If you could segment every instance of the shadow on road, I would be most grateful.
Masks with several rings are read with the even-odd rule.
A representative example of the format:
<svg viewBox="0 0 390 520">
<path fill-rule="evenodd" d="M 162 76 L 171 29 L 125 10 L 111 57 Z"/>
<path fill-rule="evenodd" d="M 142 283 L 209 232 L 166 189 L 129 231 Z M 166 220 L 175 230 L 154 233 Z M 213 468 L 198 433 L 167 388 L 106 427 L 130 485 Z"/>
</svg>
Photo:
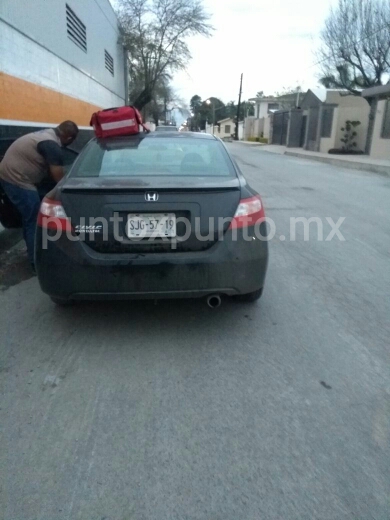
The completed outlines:
<svg viewBox="0 0 390 520">
<path fill-rule="evenodd" d="M 69 307 L 60 307 L 53 305 L 52 313 L 53 323 L 65 328 L 74 327 L 75 323 L 80 322 L 85 329 L 93 328 L 94 335 L 98 335 L 99 331 L 106 333 L 108 329 L 112 330 L 116 329 L 121 336 L 126 328 L 130 335 L 135 326 L 138 333 L 140 328 L 144 328 L 144 332 L 153 331 L 153 335 L 160 331 L 175 330 L 179 328 L 185 331 L 187 325 L 190 330 L 194 325 L 204 329 L 210 328 L 215 332 L 222 323 L 229 324 L 228 330 L 233 325 L 232 320 L 239 316 L 248 320 L 248 327 L 255 314 L 258 320 L 260 302 L 249 304 L 240 302 L 225 296 L 220 307 L 215 309 L 208 307 L 205 298 L 199 299 L 193 299 L 151 300 L 118 301 L 96 302 L 78 302 L 74 305 Z M 220 335 L 224 335 L 222 329 Z"/>
<path fill-rule="evenodd" d="M 0 224 L 0 291 L 3 291 L 10 287 L 19 283 L 24 280 L 29 279 L 32 275 L 25 251 L 24 244 L 21 242 L 22 238 L 22 231 L 19 229 L 4 229 Z"/>
</svg>

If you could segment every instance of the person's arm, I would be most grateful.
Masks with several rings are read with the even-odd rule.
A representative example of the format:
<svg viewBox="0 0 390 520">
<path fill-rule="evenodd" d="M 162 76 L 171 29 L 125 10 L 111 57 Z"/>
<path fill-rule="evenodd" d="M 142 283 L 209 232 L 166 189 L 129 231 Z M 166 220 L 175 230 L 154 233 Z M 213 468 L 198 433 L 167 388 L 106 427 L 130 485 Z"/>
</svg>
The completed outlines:
<svg viewBox="0 0 390 520">
<path fill-rule="evenodd" d="M 57 183 L 63 178 L 65 174 L 64 169 L 62 166 L 56 165 L 50 165 L 49 163 L 49 171 L 51 176 L 56 183 Z"/>
<path fill-rule="evenodd" d="M 38 152 L 42 155 L 48 164 L 50 174 L 54 181 L 58 183 L 64 176 L 65 172 L 63 166 L 63 156 L 61 148 L 56 142 L 49 140 L 45 141 L 41 141 L 37 147 Z"/>
</svg>

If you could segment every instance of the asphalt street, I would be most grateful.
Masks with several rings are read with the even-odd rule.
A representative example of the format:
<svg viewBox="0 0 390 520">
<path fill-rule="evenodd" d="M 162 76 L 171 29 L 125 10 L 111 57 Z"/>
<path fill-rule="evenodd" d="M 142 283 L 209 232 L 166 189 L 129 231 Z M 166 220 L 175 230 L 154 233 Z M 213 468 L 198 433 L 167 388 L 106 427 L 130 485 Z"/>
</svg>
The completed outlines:
<svg viewBox="0 0 390 520">
<path fill-rule="evenodd" d="M 80 304 L 72 308 L 58 308 L 40 291 L 36 277 L 3 284 L 0 294 L 1 474 L 1 520 L 365 520 L 390 520 L 390 179 L 375 174 L 341 169 L 330 165 L 263 152 L 260 148 L 237 143 L 228 145 L 251 185 L 261 193 L 268 215 L 275 223 L 275 237 L 271 240 L 269 269 L 263 298 L 254 305 L 225 301 L 219 309 L 210 310 L 203 301 L 124 302 Z M 291 241 L 290 218 L 317 217 L 323 222 L 324 240 L 319 242 L 315 228 L 305 242 L 302 224 L 297 225 L 296 239 Z M 333 228 L 326 219 L 346 218 L 339 229 L 345 239 L 325 240 Z"/>
</svg>

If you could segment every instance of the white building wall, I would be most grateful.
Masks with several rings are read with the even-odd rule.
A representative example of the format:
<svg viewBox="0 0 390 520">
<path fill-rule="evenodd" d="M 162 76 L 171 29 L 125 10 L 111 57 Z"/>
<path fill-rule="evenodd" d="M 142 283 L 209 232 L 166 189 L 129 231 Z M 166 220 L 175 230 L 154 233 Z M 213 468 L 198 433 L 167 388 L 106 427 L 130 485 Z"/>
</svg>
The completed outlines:
<svg viewBox="0 0 390 520">
<path fill-rule="evenodd" d="M 264 120 L 263 133 L 263 137 L 269 139 L 270 135 L 271 120 L 269 116 L 267 116 Z"/>
<path fill-rule="evenodd" d="M 61 59 L 80 70 L 86 72 L 94 79 L 120 97 L 125 97 L 125 66 L 123 46 L 120 42 L 120 33 L 116 15 L 109 0 L 0 0 L 0 19 L 11 27 L 48 50 Z M 66 11 L 67 4 L 85 26 L 87 50 L 82 49 L 69 38 Z M 105 50 L 110 54 L 114 62 L 114 76 L 105 68 Z"/>
<path fill-rule="evenodd" d="M 381 137 L 382 133 L 383 123 L 383 119 L 385 115 L 386 105 L 386 100 L 379 100 L 375 120 L 372 142 L 370 157 L 377 159 L 385 159 L 390 160 L 390 139 Z"/>
<path fill-rule="evenodd" d="M 250 117 L 246 117 L 244 123 L 244 139 L 246 140 L 251 137 L 253 137 L 253 128 L 255 119 L 254 116 L 248 116 Z"/>
<path fill-rule="evenodd" d="M 215 133 L 219 138 L 229 137 L 233 134 L 235 133 L 235 123 L 232 119 L 228 119 L 230 120 L 225 121 L 220 124 L 220 130 L 218 133 L 218 127 L 215 128 Z M 226 127 L 230 127 L 230 131 L 227 132 L 225 131 Z"/>
<path fill-rule="evenodd" d="M 268 116 L 268 109 L 269 103 L 267 102 L 262 102 L 264 103 L 260 103 L 259 119 L 264 118 Z"/>
<path fill-rule="evenodd" d="M 80 71 L 67 63 L 0 20 L 0 72 L 22 79 L 89 103 L 105 108 L 124 104 L 124 99 L 112 92 L 95 80 L 89 75 Z"/>
<path fill-rule="evenodd" d="M 243 140 L 244 138 L 244 123 L 243 121 L 239 123 L 238 130 L 238 136 L 239 140 Z"/>
<path fill-rule="evenodd" d="M 214 133 L 212 131 L 212 125 L 207 123 L 206 121 L 205 129 L 204 132 L 210 134 Z"/>
</svg>

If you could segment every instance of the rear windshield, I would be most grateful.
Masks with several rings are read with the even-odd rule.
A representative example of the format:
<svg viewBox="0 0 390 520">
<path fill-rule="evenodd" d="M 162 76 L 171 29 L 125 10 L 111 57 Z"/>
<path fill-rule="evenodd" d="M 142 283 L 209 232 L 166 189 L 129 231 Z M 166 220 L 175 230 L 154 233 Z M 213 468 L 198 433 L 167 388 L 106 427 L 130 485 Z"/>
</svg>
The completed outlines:
<svg viewBox="0 0 390 520">
<path fill-rule="evenodd" d="M 147 138 L 134 140 L 103 142 L 91 141 L 80 155 L 70 173 L 70 177 L 107 177 L 114 176 L 121 177 L 144 176 L 214 176 L 235 177 L 236 175 L 229 156 L 221 143 L 215 140 L 163 137 L 165 138 Z"/>
</svg>

